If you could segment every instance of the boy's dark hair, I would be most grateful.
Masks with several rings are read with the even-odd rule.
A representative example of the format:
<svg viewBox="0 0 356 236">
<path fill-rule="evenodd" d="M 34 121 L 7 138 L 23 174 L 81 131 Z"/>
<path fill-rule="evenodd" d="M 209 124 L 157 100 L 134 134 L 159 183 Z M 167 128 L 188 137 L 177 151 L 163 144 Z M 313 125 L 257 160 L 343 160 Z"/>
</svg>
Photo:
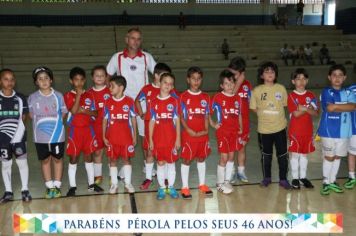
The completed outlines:
<svg viewBox="0 0 356 236">
<path fill-rule="evenodd" d="M 73 78 L 77 75 L 81 75 L 85 78 L 86 77 L 86 73 L 85 73 L 84 69 L 83 69 L 79 67 L 75 67 L 70 70 L 70 74 L 69 75 L 71 80 L 73 80 Z"/>
<path fill-rule="evenodd" d="M 240 73 L 244 72 L 246 68 L 246 64 L 245 60 L 241 57 L 237 56 L 232 59 L 231 60 L 229 65 L 227 66 L 232 69 L 240 72 Z"/>
<path fill-rule="evenodd" d="M 187 73 L 187 77 L 191 77 L 193 75 L 191 74 L 198 73 L 202 78 L 203 76 L 203 72 L 201 68 L 196 66 L 191 66 L 193 67 L 188 68 Z"/>
<path fill-rule="evenodd" d="M 175 76 L 171 73 L 163 73 L 160 77 L 160 83 L 165 77 L 169 77 L 173 78 L 174 82 L 175 80 Z"/>
<path fill-rule="evenodd" d="M 37 67 L 33 70 L 32 75 L 34 82 L 35 83 L 36 83 L 38 74 L 43 72 L 47 74 L 53 82 L 53 74 L 52 69 L 51 71 L 48 67 L 42 66 L 39 67 Z"/>
<path fill-rule="evenodd" d="M 328 75 L 330 76 L 331 75 L 333 71 L 337 70 L 341 70 L 343 73 L 345 77 L 346 75 L 346 69 L 343 65 L 339 64 L 335 64 L 337 65 L 332 65 L 329 69 Z"/>
<path fill-rule="evenodd" d="M 268 62 L 264 62 L 261 64 L 260 65 L 257 71 L 257 76 L 258 84 L 263 84 L 264 82 L 264 81 L 261 77 L 266 69 L 269 68 L 271 68 L 275 73 L 275 78 L 274 83 L 278 82 L 277 81 L 278 75 L 278 65 L 271 61 L 266 61 Z"/>
<path fill-rule="evenodd" d="M 226 70 L 226 69 L 222 71 L 219 76 L 219 91 L 223 91 L 222 90 L 220 86 L 221 85 L 224 83 L 224 79 L 226 78 L 230 81 L 236 82 L 235 81 L 234 74 L 228 70 Z"/>
<path fill-rule="evenodd" d="M 107 75 L 106 67 L 103 65 L 97 65 L 93 67 L 91 71 L 91 76 L 93 76 L 96 70 L 102 70 L 106 73 L 104 74 Z"/>
<path fill-rule="evenodd" d="M 110 78 L 110 82 L 113 82 L 119 86 L 123 86 L 125 91 L 127 85 L 127 81 L 126 81 L 125 77 L 124 77 L 120 75 L 115 75 Z"/>
<path fill-rule="evenodd" d="M 163 63 L 157 63 L 154 68 L 153 74 L 155 74 L 160 75 L 160 74 L 165 72 L 172 73 L 172 70 L 171 69 L 167 64 Z"/>
<path fill-rule="evenodd" d="M 297 68 L 291 75 L 291 80 L 297 79 L 296 78 L 299 74 L 303 74 L 304 77 L 308 79 L 309 79 L 309 76 L 307 70 L 303 68 Z"/>
<path fill-rule="evenodd" d="M 0 78 L 4 75 L 2 74 L 8 72 L 14 74 L 14 71 L 8 68 L 4 68 L 0 70 Z"/>
</svg>

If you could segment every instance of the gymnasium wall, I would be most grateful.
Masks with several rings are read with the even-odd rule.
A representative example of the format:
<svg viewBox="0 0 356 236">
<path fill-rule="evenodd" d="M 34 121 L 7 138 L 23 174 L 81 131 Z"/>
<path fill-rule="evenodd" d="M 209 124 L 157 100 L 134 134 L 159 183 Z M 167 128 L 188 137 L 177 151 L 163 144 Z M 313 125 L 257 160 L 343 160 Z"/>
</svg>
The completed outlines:
<svg viewBox="0 0 356 236">
<path fill-rule="evenodd" d="M 336 16 L 335 18 L 337 27 L 343 30 L 345 34 L 356 34 L 356 22 L 355 18 L 356 14 L 356 1 L 354 0 L 337 0 L 336 3 Z"/>
</svg>

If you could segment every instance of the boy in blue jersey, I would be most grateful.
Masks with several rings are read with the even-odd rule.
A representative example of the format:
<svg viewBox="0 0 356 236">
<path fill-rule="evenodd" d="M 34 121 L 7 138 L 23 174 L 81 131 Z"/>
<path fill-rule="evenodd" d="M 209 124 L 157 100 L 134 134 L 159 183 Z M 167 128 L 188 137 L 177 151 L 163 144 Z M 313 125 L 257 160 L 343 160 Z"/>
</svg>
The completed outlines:
<svg viewBox="0 0 356 236">
<path fill-rule="evenodd" d="M 0 161 L 2 162 L 2 166 L 1 170 L 5 188 L 5 192 L 3 196 L 0 200 L 0 204 L 13 200 L 13 195 L 11 179 L 13 156 L 16 156 L 16 162 L 18 166 L 22 185 L 22 200 L 26 202 L 31 200 L 32 198 L 28 189 L 29 170 L 27 161 L 26 138 L 26 133 L 24 123 L 25 118 L 28 112 L 28 106 L 25 97 L 21 94 L 17 93 L 14 89 L 16 82 L 14 72 L 10 69 L 2 69 L 0 72 L 0 148 Z"/>
<path fill-rule="evenodd" d="M 355 110 L 351 113 L 352 133 L 352 137 L 350 138 L 349 145 L 348 167 L 349 171 L 349 176 L 348 180 L 344 183 L 344 187 L 347 189 L 352 189 L 354 188 L 356 184 L 355 173 L 355 168 L 356 148 L 356 112 Z M 356 84 L 354 84 L 349 87 L 350 92 L 351 91 L 352 91 L 356 99 Z M 356 104 L 356 101 L 352 101 L 355 102 Z"/>
<path fill-rule="evenodd" d="M 30 116 L 32 120 L 34 142 L 36 147 L 38 158 L 41 162 L 41 167 L 46 189 L 45 198 L 57 198 L 61 196 L 61 192 L 60 190 L 62 181 L 63 169 L 63 160 L 65 140 L 65 132 L 63 122 L 63 118 L 68 112 L 64 100 L 63 95 L 52 88 L 53 78 L 53 73 L 48 67 L 36 67 L 32 74 L 35 84 L 39 89 L 28 97 Z M 52 162 L 54 175 L 52 179 Z"/>
<path fill-rule="evenodd" d="M 322 143 L 323 163 L 323 185 L 320 192 L 323 195 L 328 195 L 331 190 L 338 193 L 342 193 L 343 189 L 336 183 L 336 178 L 340 164 L 340 158 L 347 155 L 348 140 L 351 136 L 351 116 L 350 111 L 355 110 L 354 96 L 353 92 L 348 89 L 344 89 L 342 86 L 346 78 L 346 68 L 342 65 L 332 65 L 329 70 L 328 77 L 331 86 L 323 89 L 320 99 L 321 100 L 322 114 L 318 134 L 321 138 Z"/>
</svg>

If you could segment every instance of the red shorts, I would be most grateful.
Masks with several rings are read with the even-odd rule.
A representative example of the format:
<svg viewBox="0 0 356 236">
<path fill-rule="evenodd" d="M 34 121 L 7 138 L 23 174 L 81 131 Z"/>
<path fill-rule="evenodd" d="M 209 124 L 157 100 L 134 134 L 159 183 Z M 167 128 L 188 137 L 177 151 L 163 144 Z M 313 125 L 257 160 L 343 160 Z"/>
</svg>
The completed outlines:
<svg viewBox="0 0 356 236">
<path fill-rule="evenodd" d="M 250 134 L 248 133 L 241 133 L 243 134 L 238 134 L 238 141 L 241 146 L 243 146 L 247 144 L 249 142 L 250 138 Z"/>
<path fill-rule="evenodd" d="M 149 151 L 149 124 L 150 120 L 145 120 L 144 123 L 144 135 L 142 145 L 143 149 L 147 151 L 148 149 Z"/>
<path fill-rule="evenodd" d="M 160 147 L 158 148 L 154 148 L 153 152 L 152 152 L 154 157 L 156 157 L 157 161 L 164 161 L 168 163 L 173 163 L 177 161 L 178 159 L 178 155 L 177 150 L 173 147 L 174 148 L 164 147 Z"/>
<path fill-rule="evenodd" d="M 239 142 L 238 135 L 236 134 L 231 133 L 227 133 L 223 135 L 217 135 L 218 152 L 221 153 L 228 153 L 238 151 L 242 148 L 242 146 Z"/>
<path fill-rule="evenodd" d="M 181 158 L 188 160 L 193 160 L 196 158 L 206 158 L 210 155 L 211 151 L 210 144 L 209 146 L 209 141 L 204 141 L 202 142 L 184 142 L 182 146 Z"/>
<path fill-rule="evenodd" d="M 303 154 L 307 154 L 315 151 L 314 141 L 313 136 L 294 136 L 290 135 L 289 138 L 289 146 L 288 151 L 291 152 L 299 153 Z"/>
<path fill-rule="evenodd" d="M 128 145 L 112 145 L 110 144 L 107 148 L 107 156 L 112 160 L 117 160 L 119 157 L 127 159 L 128 158 L 134 157 L 135 154 L 134 147 L 132 144 Z"/>
<path fill-rule="evenodd" d="M 67 145 L 66 152 L 67 155 L 76 157 L 80 155 L 81 151 L 85 155 L 89 155 L 94 152 L 97 148 L 97 142 L 94 130 L 91 126 L 80 127 L 76 126 L 72 126 L 68 128 L 68 141 Z"/>
<path fill-rule="evenodd" d="M 95 125 L 93 126 L 94 128 L 95 134 L 97 142 L 97 146 L 96 150 L 100 150 L 104 148 L 105 148 L 105 144 L 104 144 L 103 140 L 102 125 Z"/>
</svg>

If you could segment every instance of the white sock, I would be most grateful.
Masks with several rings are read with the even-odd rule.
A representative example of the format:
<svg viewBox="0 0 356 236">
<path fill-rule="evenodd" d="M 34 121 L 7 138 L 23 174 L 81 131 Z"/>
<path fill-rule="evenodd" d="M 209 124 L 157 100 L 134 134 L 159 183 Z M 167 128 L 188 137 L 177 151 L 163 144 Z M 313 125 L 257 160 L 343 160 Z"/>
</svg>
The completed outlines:
<svg viewBox="0 0 356 236">
<path fill-rule="evenodd" d="M 12 192 L 11 178 L 12 166 L 12 159 L 10 160 L 3 160 L 2 163 L 2 175 L 4 183 L 6 193 L 7 192 Z"/>
<path fill-rule="evenodd" d="M 323 162 L 323 183 L 328 184 L 330 184 L 330 175 L 333 164 L 334 163 L 327 160 L 324 157 Z"/>
<path fill-rule="evenodd" d="M 85 167 L 87 174 L 88 185 L 90 185 L 94 184 L 94 166 L 93 162 L 85 162 Z"/>
<path fill-rule="evenodd" d="M 233 169 L 234 163 L 234 161 L 228 161 L 226 165 L 225 172 L 225 181 L 230 181 L 232 176 Z"/>
<path fill-rule="evenodd" d="M 118 169 L 115 165 L 114 167 L 110 167 L 110 171 L 111 183 L 113 185 L 117 185 L 118 183 L 118 178 L 117 180 L 118 173 Z"/>
<path fill-rule="evenodd" d="M 154 165 L 153 161 L 152 163 L 147 163 L 145 164 L 146 172 L 146 179 L 152 180 L 152 174 Z"/>
<path fill-rule="evenodd" d="M 298 176 L 299 170 L 299 166 L 300 154 L 293 152 L 291 154 L 290 163 L 292 179 L 299 179 L 299 174 Z"/>
<path fill-rule="evenodd" d="M 102 176 L 102 163 L 94 163 L 94 175 L 95 177 L 100 176 Z"/>
<path fill-rule="evenodd" d="M 225 177 L 225 167 L 218 165 L 217 168 L 217 184 L 221 184 L 224 183 Z"/>
<path fill-rule="evenodd" d="M 238 166 L 238 173 L 243 174 L 244 174 L 245 167 L 243 166 Z"/>
<path fill-rule="evenodd" d="M 161 188 L 166 188 L 165 183 L 165 168 L 166 168 L 165 166 L 166 164 L 162 165 L 157 165 L 157 180 L 160 187 Z"/>
<path fill-rule="evenodd" d="M 21 191 L 28 190 L 29 171 L 28 162 L 27 163 L 27 158 L 23 159 L 16 159 L 16 162 L 18 166 L 21 180 L 22 186 L 22 187 Z"/>
<path fill-rule="evenodd" d="M 125 183 L 127 185 L 131 184 L 132 169 L 132 165 L 124 165 L 123 167 L 124 171 Z"/>
<path fill-rule="evenodd" d="M 166 168 L 167 169 L 168 177 L 168 185 L 169 187 L 173 187 L 175 182 L 176 174 L 176 172 L 175 163 L 168 163 Z"/>
<path fill-rule="evenodd" d="M 188 184 L 189 174 L 189 170 L 190 166 L 189 165 L 181 164 L 181 172 L 182 184 L 182 188 L 189 188 Z"/>
<path fill-rule="evenodd" d="M 70 164 L 69 162 L 68 169 L 69 183 L 70 187 L 76 187 L 76 178 L 77 164 Z"/>
<path fill-rule="evenodd" d="M 205 185 L 206 168 L 206 163 L 205 161 L 203 162 L 197 162 L 197 166 L 199 179 L 199 185 Z"/>
<path fill-rule="evenodd" d="M 53 183 L 54 187 L 58 188 L 62 188 L 61 187 L 62 182 L 60 181 L 55 180 L 54 182 L 53 180 Z"/>
<path fill-rule="evenodd" d="M 123 167 L 121 167 L 118 173 L 118 175 L 121 179 L 124 178 L 124 171 Z"/>
<path fill-rule="evenodd" d="M 168 166 L 166 162 L 165 167 L 165 172 L 164 170 L 165 175 L 164 178 L 167 179 L 169 178 L 168 170 Z"/>
<path fill-rule="evenodd" d="M 45 184 L 46 188 L 50 189 L 53 188 L 54 188 L 54 183 L 51 179 L 50 181 L 46 181 Z"/>
<path fill-rule="evenodd" d="M 335 159 L 332 166 L 330 174 L 330 183 L 334 183 L 336 180 L 340 165 L 341 159 Z"/>
<path fill-rule="evenodd" d="M 306 155 L 301 154 L 300 157 L 299 163 L 300 167 L 300 178 L 302 179 L 306 178 L 307 170 L 308 160 Z"/>
<path fill-rule="evenodd" d="M 354 179 L 355 179 L 355 172 L 349 172 L 349 178 Z"/>
</svg>

